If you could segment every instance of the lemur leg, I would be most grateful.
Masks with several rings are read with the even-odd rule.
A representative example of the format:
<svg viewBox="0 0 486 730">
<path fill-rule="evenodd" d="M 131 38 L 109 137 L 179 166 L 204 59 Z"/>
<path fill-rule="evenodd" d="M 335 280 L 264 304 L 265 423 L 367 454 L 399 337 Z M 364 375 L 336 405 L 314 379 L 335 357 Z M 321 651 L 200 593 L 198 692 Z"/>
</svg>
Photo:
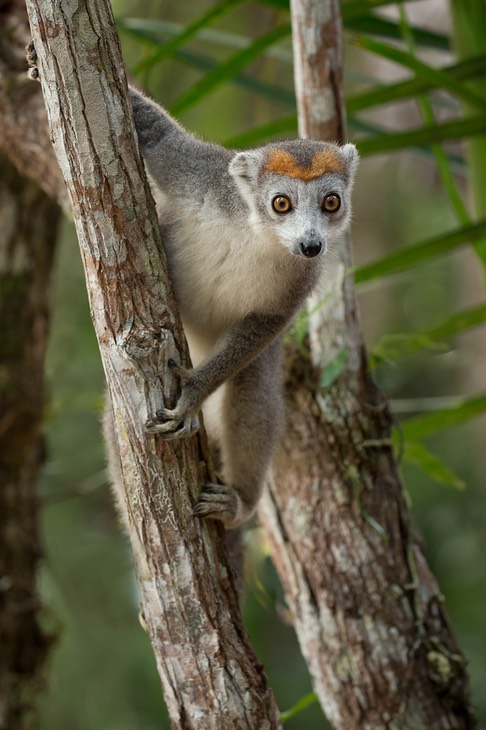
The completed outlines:
<svg viewBox="0 0 486 730">
<path fill-rule="evenodd" d="M 228 527 L 239 524 L 251 516 L 259 499 L 267 471 L 280 436 L 284 418 L 281 358 L 282 345 L 279 339 L 271 345 L 249 365 L 226 382 L 222 413 L 221 451 L 223 484 L 207 484 L 202 491 L 193 513 L 205 518 L 222 520 Z"/>
</svg>

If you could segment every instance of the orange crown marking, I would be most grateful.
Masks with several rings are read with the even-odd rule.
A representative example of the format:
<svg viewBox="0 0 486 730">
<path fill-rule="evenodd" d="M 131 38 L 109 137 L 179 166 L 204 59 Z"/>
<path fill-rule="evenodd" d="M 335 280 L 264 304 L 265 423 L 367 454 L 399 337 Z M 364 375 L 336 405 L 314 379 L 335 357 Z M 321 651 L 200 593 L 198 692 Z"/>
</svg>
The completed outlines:
<svg viewBox="0 0 486 730">
<path fill-rule="evenodd" d="M 318 177 L 326 173 L 341 172 L 344 170 L 344 164 L 342 159 L 339 154 L 332 149 L 319 152 L 314 156 L 310 166 L 304 167 L 298 164 L 293 155 L 288 151 L 277 149 L 272 149 L 269 153 L 267 161 L 264 167 L 264 171 L 287 176 L 305 181 L 309 181 Z"/>
</svg>

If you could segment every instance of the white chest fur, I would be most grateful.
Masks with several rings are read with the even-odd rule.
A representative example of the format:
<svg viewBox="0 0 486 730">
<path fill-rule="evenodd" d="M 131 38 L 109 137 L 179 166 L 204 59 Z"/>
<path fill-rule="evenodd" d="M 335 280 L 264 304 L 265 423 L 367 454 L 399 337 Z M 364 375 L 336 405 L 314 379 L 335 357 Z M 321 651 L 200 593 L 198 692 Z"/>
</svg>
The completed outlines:
<svg viewBox="0 0 486 730">
<path fill-rule="evenodd" d="M 172 223 L 167 243 L 167 251 L 174 289 L 183 318 L 190 328 L 216 337 L 235 322 L 253 312 L 274 312 L 279 310 L 278 302 L 285 296 L 286 285 L 292 268 L 292 256 L 282 244 L 264 230 L 261 225 L 242 220 L 240 225 L 236 225 L 220 213 L 212 216 L 181 215 Z"/>
</svg>

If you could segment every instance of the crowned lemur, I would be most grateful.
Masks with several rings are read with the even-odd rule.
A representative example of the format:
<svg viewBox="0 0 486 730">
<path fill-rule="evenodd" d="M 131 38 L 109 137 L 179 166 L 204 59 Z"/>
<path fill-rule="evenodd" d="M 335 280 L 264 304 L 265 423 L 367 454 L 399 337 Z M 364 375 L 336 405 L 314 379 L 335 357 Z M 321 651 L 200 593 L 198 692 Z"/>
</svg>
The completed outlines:
<svg viewBox="0 0 486 730">
<path fill-rule="evenodd" d="M 220 448 L 222 484 L 206 484 L 201 492 L 193 513 L 206 518 L 217 519 L 232 527 L 249 518 L 254 511 L 283 425 L 282 333 L 315 285 L 322 271 L 329 242 L 347 227 L 351 215 L 350 193 L 359 156 L 353 144 L 343 146 L 311 140 L 278 142 L 240 153 L 201 140 L 184 130 L 165 110 L 131 87 L 130 96 L 140 148 L 152 183 L 171 280 L 187 338 L 194 369 L 175 368 L 180 380 L 180 396 L 174 409 L 161 409 L 146 427 L 168 439 L 191 433 L 197 412 L 202 408 L 209 439 Z"/>
<path fill-rule="evenodd" d="M 197 429 L 197 415 L 201 407 L 210 440 L 220 453 L 222 484 L 205 484 L 193 511 L 198 516 L 220 520 L 231 528 L 249 518 L 254 511 L 283 425 L 282 333 L 317 282 L 325 265 L 325 254 L 330 242 L 349 225 L 351 209 L 350 195 L 359 156 L 353 144 L 340 145 L 312 140 L 278 142 L 240 153 L 201 140 L 186 131 L 166 111 L 132 87 L 129 91 L 140 149 L 148 171 L 157 208 L 170 276 L 194 367 L 187 370 L 170 362 L 180 381 L 180 394 L 174 409 L 161 408 L 147 424 L 148 429 L 167 439 L 183 437 Z M 30 66 L 35 66 L 35 51 L 30 45 L 27 55 Z M 112 430 L 109 417 L 105 431 Z"/>
</svg>

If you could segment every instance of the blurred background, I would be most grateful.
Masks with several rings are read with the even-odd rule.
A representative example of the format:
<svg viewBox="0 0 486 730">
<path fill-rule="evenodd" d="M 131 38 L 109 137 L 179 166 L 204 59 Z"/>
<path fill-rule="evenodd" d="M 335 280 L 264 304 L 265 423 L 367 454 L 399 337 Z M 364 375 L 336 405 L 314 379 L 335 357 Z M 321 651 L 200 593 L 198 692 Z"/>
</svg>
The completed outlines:
<svg viewBox="0 0 486 730">
<path fill-rule="evenodd" d="M 485 299 L 486 231 L 471 228 L 486 212 L 478 165 L 484 158 L 486 111 L 484 2 L 478 0 L 476 21 L 459 17 L 462 4 L 440 0 L 403 3 L 344 2 L 349 138 L 357 143 L 363 156 L 354 197 L 353 237 L 357 284 L 363 327 L 375 379 L 390 397 L 397 421 L 396 436 L 404 482 L 416 526 L 425 538 L 427 556 L 444 594 L 454 630 L 469 662 L 479 726 L 486 727 L 486 548 L 485 427 L 486 314 Z M 65 221 L 52 291 L 53 319 L 47 365 L 48 397 L 46 412 L 48 455 L 41 486 L 45 558 L 41 577 L 48 626 L 59 635 L 49 662 L 49 685 L 42 700 L 42 728 L 52 730 L 152 730 L 169 726 L 149 641 L 138 621 L 138 602 L 129 549 L 112 506 L 100 429 L 104 379 L 90 317 L 78 248 L 72 225 Z M 296 134 L 290 36 L 281 28 L 290 22 L 286 2 L 219 2 L 215 13 L 182 43 L 180 33 L 216 6 L 214 2 L 182 3 L 173 0 L 113 1 L 127 66 L 135 79 L 192 130 L 209 139 L 238 146 Z M 291 708 L 313 691 L 291 627 L 285 623 L 285 602 L 259 529 L 254 525 L 248 532 L 246 625 L 282 711 Z M 328 728 L 316 702 L 287 720 L 287 728 Z M 430 127 L 440 127 L 441 146 L 430 144 Z M 478 121 L 472 138 L 473 121 L 449 133 L 447 125 L 473 119 Z M 483 59 L 474 73 L 467 64 L 469 56 Z M 448 68 L 439 78 L 429 70 Z M 460 87 L 471 92 L 461 97 Z"/>
</svg>

